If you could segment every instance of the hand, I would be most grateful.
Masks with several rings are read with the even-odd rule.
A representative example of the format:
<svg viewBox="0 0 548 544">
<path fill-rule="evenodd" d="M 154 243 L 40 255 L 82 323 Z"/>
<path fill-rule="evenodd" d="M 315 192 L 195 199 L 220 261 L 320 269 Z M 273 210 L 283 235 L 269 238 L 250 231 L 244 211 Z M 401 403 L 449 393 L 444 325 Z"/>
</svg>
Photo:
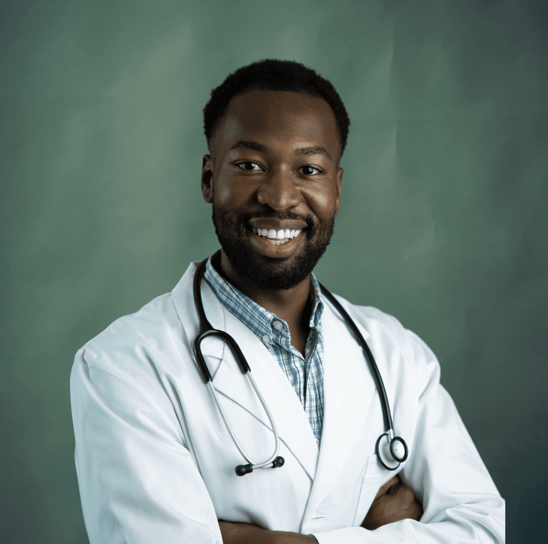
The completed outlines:
<svg viewBox="0 0 548 544">
<path fill-rule="evenodd" d="M 423 513 L 422 505 L 416 499 L 413 490 L 401 482 L 399 476 L 395 476 L 380 488 L 374 500 L 366 517 L 361 525 L 368 530 L 374 530 L 386 524 L 406 519 L 412 519 L 419 521 Z"/>
<path fill-rule="evenodd" d="M 294 533 L 278 531 L 270 531 L 251 524 L 243 523 L 235 523 L 223 521 L 219 521 L 223 542 L 223 544 L 317 544 L 317 540 L 311 535 L 305 535 Z"/>
</svg>

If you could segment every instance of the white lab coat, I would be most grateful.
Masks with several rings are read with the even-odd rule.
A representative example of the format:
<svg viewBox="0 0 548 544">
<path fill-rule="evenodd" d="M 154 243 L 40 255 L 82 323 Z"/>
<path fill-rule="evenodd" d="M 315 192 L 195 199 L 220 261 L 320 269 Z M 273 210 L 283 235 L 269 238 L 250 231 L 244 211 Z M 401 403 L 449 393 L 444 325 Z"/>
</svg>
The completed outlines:
<svg viewBox="0 0 548 544">
<path fill-rule="evenodd" d="M 421 500 L 425 511 L 421 522 L 406 520 L 388 525 L 371 532 L 359 527 L 381 485 L 395 475 L 381 466 L 375 455 L 375 442 L 384 429 L 381 405 L 369 367 L 339 314 L 327 302 L 323 317 L 325 410 L 321 448 L 317 444 L 304 411 L 287 378 L 264 344 L 242 323 L 223 307 L 204 280 L 201 287 L 206 314 L 214 327 L 231 333 L 241 348 L 278 427 L 285 464 L 282 468 L 258 470 L 241 478 L 235 475 L 234 466 L 245 463 L 232 441 L 211 396 L 198 371 L 192 352 L 192 343 L 199 329 L 192 293 L 194 262 L 171 293 L 158 297 L 132 315 L 121 317 L 77 352 L 71 378 L 71 396 L 76 443 L 76 463 L 85 522 L 91 544 L 205 544 L 222 542 L 217 519 L 253 523 L 268 529 L 314 534 L 320 544 L 504 542 L 504 503 L 481 460 L 447 392 L 439 383 L 439 363 L 425 344 L 393 318 L 373 308 L 353 306 L 339 297 L 374 352 L 391 405 L 396 433 L 407 441 L 410 455 L 399 474 Z M 246 379 L 240 373 L 230 350 L 218 339 L 203 342 L 203 350 L 228 419 L 246 452 L 256 460 L 265 460 L 273 451 L 273 436 L 263 410 Z"/>
</svg>

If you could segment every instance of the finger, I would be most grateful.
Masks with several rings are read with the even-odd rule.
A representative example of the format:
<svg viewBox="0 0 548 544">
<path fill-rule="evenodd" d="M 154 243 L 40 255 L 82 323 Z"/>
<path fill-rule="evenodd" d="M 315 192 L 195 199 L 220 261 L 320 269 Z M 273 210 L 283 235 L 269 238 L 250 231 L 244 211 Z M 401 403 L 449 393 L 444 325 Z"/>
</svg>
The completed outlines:
<svg viewBox="0 0 548 544">
<path fill-rule="evenodd" d="M 413 519 L 417 521 L 420 521 L 424 512 L 421 504 L 416 501 L 415 502 L 409 516 L 409 519 Z"/>
<path fill-rule="evenodd" d="M 387 493 L 388 490 L 393 486 L 398 483 L 400 477 L 396 476 L 395 476 L 385 483 L 379 490 L 376 496 L 376 498 L 377 498 Z"/>
<path fill-rule="evenodd" d="M 410 495 L 414 498 L 414 493 L 412 489 L 408 486 L 400 481 L 399 482 L 392 486 L 387 490 L 387 494 L 392 495 L 396 494 L 407 495 L 405 494 Z"/>
<path fill-rule="evenodd" d="M 389 489 L 400 482 L 400 479 L 398 475 L 396 475 L 383 485 L 379 490 L 375 498 L 377 498 L 387 493 Z"/>
</svg>

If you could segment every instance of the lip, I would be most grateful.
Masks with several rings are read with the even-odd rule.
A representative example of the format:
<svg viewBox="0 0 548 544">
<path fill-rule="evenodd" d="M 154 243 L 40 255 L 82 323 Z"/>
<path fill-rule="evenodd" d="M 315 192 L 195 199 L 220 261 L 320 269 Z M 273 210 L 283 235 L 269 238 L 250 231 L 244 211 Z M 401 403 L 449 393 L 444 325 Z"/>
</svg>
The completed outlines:
<svg viewBox="0 0 548 544">
<path fill-rule="evenodd" d="M 307 225 L 306 221 L 291 219 L 284 219 L 270 218 L 256 217 L 249 220 L 248 225 L 251 227 L 272 230 L 270 229 L 279 230 L 302 230 L 306 229 Z"/>
</svg>

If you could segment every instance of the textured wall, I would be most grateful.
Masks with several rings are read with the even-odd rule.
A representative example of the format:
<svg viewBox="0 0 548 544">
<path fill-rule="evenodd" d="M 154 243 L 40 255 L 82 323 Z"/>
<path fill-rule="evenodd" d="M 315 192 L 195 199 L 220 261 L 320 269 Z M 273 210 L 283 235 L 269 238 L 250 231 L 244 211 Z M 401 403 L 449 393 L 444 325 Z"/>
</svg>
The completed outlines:
<svg viewBox="0 0 548 544">
<path fill-rule="evenodd" d="M 544 523 L 535 523 L 545 512 L 546 397 L 547 253 L 548 93 L 548 3 L 538 1 L 454 0 L 341 0 L 337 2 L 282 0 L 275 3 L 241 1 L 47 0 L 4 0 L 1 9 L 0 55 L 1 308 L 0 453 L 0 541 L 8 543 L 80 544 L 86 542 L 75 473 L 68 382 L 74 351 L 114 320 L 173 287 L 190 260 L 202 259 L 217 249 L 208 206 L 202 201 L 199 186 L 201 157 L 206 151 L 200 115 L 211 89 L 238 66 L 267 57 L 299 60 L 331 79 L 346 103 L 353 124 L 344 163 L 343 199 L 334 239 L 317 272 L 322 283 L 355 302 L 373 305 L 393 314 L 428 342 L 441 360 L 443 379 L 508 506 L 511 542 L 539 542 L 545 534 Z"/>
</svg>

